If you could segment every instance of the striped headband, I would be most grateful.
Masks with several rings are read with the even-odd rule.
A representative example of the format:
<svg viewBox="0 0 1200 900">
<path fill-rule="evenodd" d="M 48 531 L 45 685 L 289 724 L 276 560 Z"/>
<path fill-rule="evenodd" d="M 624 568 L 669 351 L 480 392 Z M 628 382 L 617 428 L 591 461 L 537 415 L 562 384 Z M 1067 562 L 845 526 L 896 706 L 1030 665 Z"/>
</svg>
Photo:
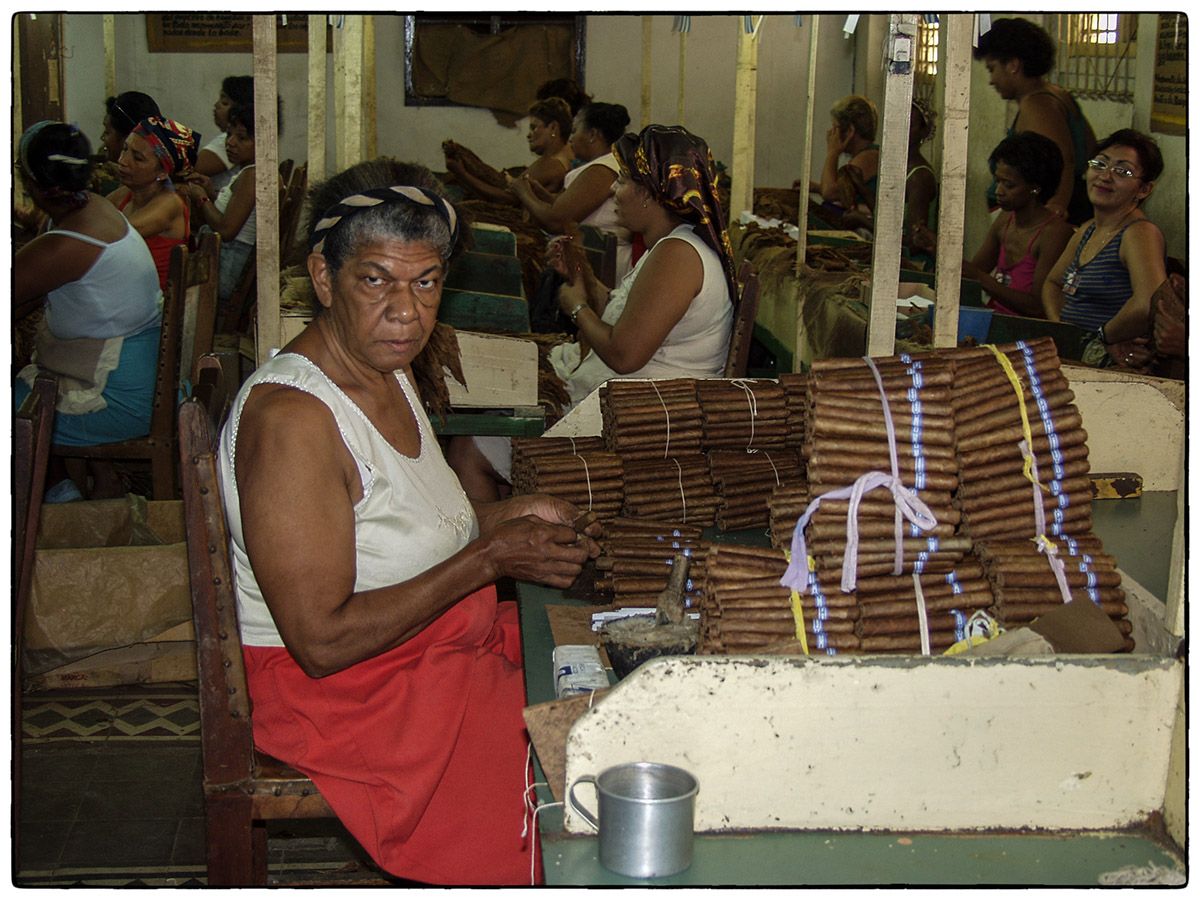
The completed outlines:
<svg viewBox="0 0 1200 900">
<path fill-rule="evenodd" d="M 386 203 L 404 203 L 434 209 L 446 223 L 451 233 L 451 247 L 456 242 L 458 235 L 458 218 L 453 206 L 441 196 L 419 187 L 397 185 L 388 187 L 373 189 L 351 195 L 330 207 L 315 224 L 310 240 L 310 252 L 321 253 L 327 236 L 342 220 L 368 209 Z"/>
</svg>

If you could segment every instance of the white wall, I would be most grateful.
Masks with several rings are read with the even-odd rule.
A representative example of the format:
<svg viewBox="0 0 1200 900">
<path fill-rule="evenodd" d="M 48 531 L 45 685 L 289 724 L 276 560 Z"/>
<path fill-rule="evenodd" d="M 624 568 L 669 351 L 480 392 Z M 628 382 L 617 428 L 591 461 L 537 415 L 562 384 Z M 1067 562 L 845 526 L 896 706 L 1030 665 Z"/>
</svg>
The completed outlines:
<svg viewBox="0 0 1200 900">
<path fill-rule="evenodd" d="M 813 120 L 816 165 L 820 165 L 829 106 L 845 93 L 864 92 L 882 106 L 879 60 L 887 16 L 864 16 L 854 37 L 843 38 L 844 12 L 819 16 L 804 14 L 799 30 L 792 15 L 767 15 L 760 34 L 755 181 L 760 186 L 785 187 L 799 174 L 806 143 L 803 132 L 810 27 L 819 19 L 819 76 Z M 378 151 L 442 169 L 441 141 L 450 137 L 474 149 L 495 166 L 516 166 L 529 162 L 524 121 L 515 128 L 503 127 L 489 111 L 454 107 L 404 107 L 402 16 L 376 15 Z M 139 89 L 153 95 L 167 114 L 213 136 L 211 109 L 224 75 L 252 73 L 250 53 L 149 53 L 143 14 L 116 15 L 117 90 Z M 708 141 L 717 160 L 731 166 L 736 42 L 739 16 L 695 15 L 687 40 L 684 125 Z M 597 99 L 626 105 L 635 130 L 640 122 L 642 18 L 631 14 L 587 17 L 586 88 Z M 965 249 L 971 254 L 989 225 L 983 196 L 990 179 L 986 160 L 1016 113 L 989 85 L 981 63 L 972 63 L 972 75 Z M 70 14 L 65 16 L 66 110 L 96 142 L 100 134 L 104 96 L 102 16 Z M 1169 253 L 1186 258 L 1186 138 L 1159 136 L 1167 170 L 1145 209 L 1167 234 Z M 307 155 L 307 61 L 304 53 L 279 54 L 279 88 L 285 114 L 279 157 L 303 160 Z M 653 16 L 652 120 L 672 124 L 677 117 L 679 36 L 671 31 L 672 16 Z M 1128 125 L 1148 129 L 1147 99 L 1139 105 L 1084 100 L 1083 106 L 1099 137 Z M 1153 58 L 1153 15 L 1144 15 L 1139 52 L 1139 98 L 1145 95 Z M 327 156 L 333 159 L 333 134 L 327 135 Z"/>
</svg>

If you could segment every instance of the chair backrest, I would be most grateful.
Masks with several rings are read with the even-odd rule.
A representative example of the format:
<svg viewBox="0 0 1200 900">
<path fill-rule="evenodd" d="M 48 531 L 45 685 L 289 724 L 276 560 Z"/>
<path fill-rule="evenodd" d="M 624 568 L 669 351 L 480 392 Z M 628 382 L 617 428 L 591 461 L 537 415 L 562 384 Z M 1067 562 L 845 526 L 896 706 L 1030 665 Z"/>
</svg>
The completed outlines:
<svg viewBox="0 0 1200 900">
<path fill-rule="evenodd" d="M 281 265 L 289 265 L 302 261 L 301 248 L 296 246 L 296 238 L 302 216 L 305 195 L 307 187 L 307 163 L 293 168 L 281 197 L 280 206 L 280 255 Z"/>
<path fill-rule="evenodd" d="M 602 230 L 594 226 L 580 225 L 579 229 L 583 237 L 584 248 L 596 276 L 610 288 L 616 287 L 617 277 L 617 238 L 615 233 Z"/>
<path fill-rule="evenodd" d="M 167 285 L 164 292 L 160 339 L 149 434 L 151 440 L 169 445 L 175 443 L 175 415 L 179 388 L 182 333 L 184 325 L 187 284 L 186 273 L 188 254 L 186 247 L 179 245 L 172 249 Z"/>
<path fill-rule="evenodd" d="M 180 358 L 180 373 L 191 373 L 200 357 L 212 351 L 218 302 L 220 237 L 215 232 L 206 232 L 198 238 L 195 251 L 184 251 L 183 280 L 185 293 Z"/>
<path fill-rule="evenodd" d="M 739 281 L 741 288 L 741 296 L 733 320 L 728 354 L 724 374 L 728 378 L 740 378 L 746 375 L 749 353 L 759 302 L 760 287 L 757 274 L 750 262 L 744 262 L 739 272 Z"/>
<path fill-rule="evenodd" d="M 14 553 L 13 576 L 13 641 L 18 650 L 18 659 L 24 609 L 29 593 L 48 462 L 57 389 L 57 378 L 44 374 L 36 376 L 32 391 L 17 410 L 14 423 L 13 450 L 13 549 Z"/>
<path fill-rule="evenodd" d="M 189 572 L 196 643 L 204 780 L 206 784 L 235 784 L 253 775 L 253 741 L 250 717 L 250 705 L 236 611 L 228 531 L 218 483 L 214 435 L 209 411 L 194 397 L 181 404 L 179 411 L 179 446 Z"/>
<path fill-rule="evenodd" d="M 192 374 L 192 395 L 202 403 L 209 415 L 212 434 L 219 434 L 227 417 L 236 389 L 236 377 L 226 370 L 219 355 L 210 353 L 202 356 L 196 361 Z"/>
</svg>

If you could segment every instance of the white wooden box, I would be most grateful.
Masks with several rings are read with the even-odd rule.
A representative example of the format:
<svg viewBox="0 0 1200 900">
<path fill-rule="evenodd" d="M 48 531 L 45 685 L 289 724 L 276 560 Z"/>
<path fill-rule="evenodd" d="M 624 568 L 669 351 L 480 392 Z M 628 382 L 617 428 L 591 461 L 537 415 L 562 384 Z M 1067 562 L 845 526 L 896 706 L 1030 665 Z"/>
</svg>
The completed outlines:
<svg viewBox="0 0 1200 900">
<path fill-rule="evenodd" d="M 463 372 L 467 383 L 463 386 L 446 370 L 446 382 L 451 406 L 459 408 L 525 407 L 537 406 L 538 401 L 538 350 L 536 344 L 530 341 L 496 335 L 459 331 L 457 335 Z"/>
</svg>

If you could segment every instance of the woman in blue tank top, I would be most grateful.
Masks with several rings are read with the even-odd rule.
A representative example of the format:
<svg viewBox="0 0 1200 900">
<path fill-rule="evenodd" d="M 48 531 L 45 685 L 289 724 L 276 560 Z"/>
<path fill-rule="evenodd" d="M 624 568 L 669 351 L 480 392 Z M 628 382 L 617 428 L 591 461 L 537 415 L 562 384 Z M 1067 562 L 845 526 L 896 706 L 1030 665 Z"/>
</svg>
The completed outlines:
<svg viewBox="0 0 1200 900">
<path fill-rule="evenodd" d="M 1088 163 L 1088 194 L 1096 216 L 1084 224 L 1068 244 L 1043 285 L 1043 300 L 1049 320 L 1069 322 L 1098 332 L 1110 357 L 1119 364 L 1130 355 L 1136 340 L 1149 338 L 1151 296 L 1165 279 L 1165 241 L 1159 228 L 1149 221 L 1140 207 L 1164 168 L 1161 153 L 1153 139 L 1132 129 L 1121 129 L 1099 143 L 1094 157 Z"/>
</svg>

